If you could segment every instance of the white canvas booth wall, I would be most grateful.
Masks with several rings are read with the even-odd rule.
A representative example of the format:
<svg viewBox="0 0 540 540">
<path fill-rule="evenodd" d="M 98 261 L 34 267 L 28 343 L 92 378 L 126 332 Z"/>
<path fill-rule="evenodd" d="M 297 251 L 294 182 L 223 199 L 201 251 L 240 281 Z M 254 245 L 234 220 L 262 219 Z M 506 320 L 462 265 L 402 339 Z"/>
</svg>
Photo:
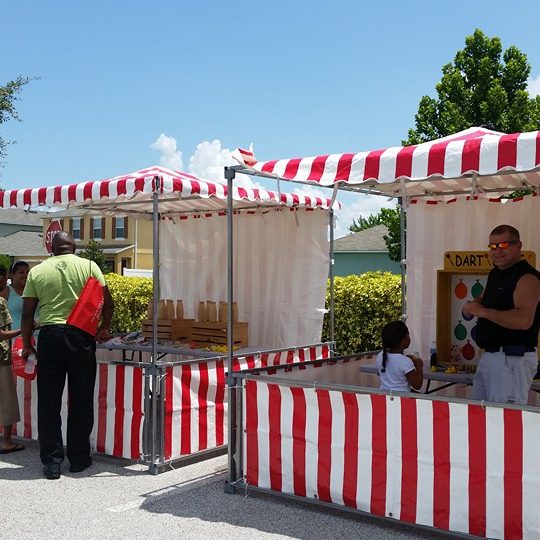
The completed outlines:
<svg viewBox="0 0 540 540">
<path fill-rule="evenodd" d="M 411 333 L 411 350 L 419 350 L 424 358 L 428 357 L 431 342 L 435 340 L 436 328 L 436 302 L 437 270 L 443 267 L 444 251 L 486 251 L 490 231 L 498 225 L 507 223 L 519 229 L 524 250 L 533 251 L 540 257 L 540 197 L 531 195 L 516 200 L 508 199 L 503 201 L 484 197 L 469 198 L 463 197 L 451 202 L 419 199 L 407 207 L 407 323 Z"/>
<path fill-rule="evenodd" d="M 284 347 L 320 342 L 329 260 L 327 233 L 328 215 L 326 211 L 282 208 L 236 213 L 233 222 L 233 265 L 235 269 L 233 276 L 234 299 L 238 304 L 239 320 L 249 322 L 249 345 L 259 349 Z M 226 216 L 216 213 L 207 216 L 177 220 L 162 220 L 160 226 L 160 277 L 162 298 L 179 298 L 183 300 L 186 318 L 195 318 L 198 302 L 202 300 L 227 300 L 227 276 L 226 267 L 227 253 Z"/>
</svg>

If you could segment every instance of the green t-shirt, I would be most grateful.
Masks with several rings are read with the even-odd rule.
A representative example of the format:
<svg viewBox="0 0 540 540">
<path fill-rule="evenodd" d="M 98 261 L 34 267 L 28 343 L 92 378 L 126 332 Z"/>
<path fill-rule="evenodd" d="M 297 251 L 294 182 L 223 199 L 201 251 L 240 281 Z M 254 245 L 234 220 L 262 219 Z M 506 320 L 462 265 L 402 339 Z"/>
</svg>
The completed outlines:
<svg viewBox="0 0 540 540">
<path fill-rule="evenodd" d="M 23 293 L 23 298 L 38 298 L 40 309 L 39 323 L 41 326 L 59 324 L 65 324 L 68 317 L 89 276 L 95 277 L 102 285 L 107 286 L 101 271 L 95 262 L 77 256 L 73 254 L 66 254 L 51 257 L 31 269 Z"/>
<path fill-rule="evenodd" d="M 9 330 L 12 323 L 12 319 L 8 309 L 7 303 L 4 298 L 0 297 L 0 327 L 4 330 Z M 0 365 L 11 364 L 10 349 L 10 340 L 9 339 L 5 340 L 0 340 Z"/>
</svg>

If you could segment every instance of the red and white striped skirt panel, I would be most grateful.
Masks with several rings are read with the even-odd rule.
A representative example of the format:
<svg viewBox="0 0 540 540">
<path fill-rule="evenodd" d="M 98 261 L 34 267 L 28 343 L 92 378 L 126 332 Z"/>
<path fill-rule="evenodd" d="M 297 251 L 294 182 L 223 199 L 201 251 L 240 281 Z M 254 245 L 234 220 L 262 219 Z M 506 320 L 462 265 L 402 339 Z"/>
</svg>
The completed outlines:
<svg viewBox="0 0 540 540">
<path fill-rule="evenodd" d="M 247 484 L 351 507 L 380 516 L 488 538 L 521 539 L 538 539 L 540 535 L 540 462 L 536 454 L 540 437 L 540 413 L 480 405 L 381 395 L 361 394 L 312 388 L 288 387 L 249 379 L 245 384 L 244 400 L 244 473 Z"/>
<path fill-rule="evenodd" d="M 142 441 L 144 410 L 144 368 L 129 365 L 98 364 L 96 382 L 94 393 L 94 426 L 90 439 L 92 450 L 112 456 L 138 460 L 143 454 Z"/>
<path fill-rule="evenodd" d="M 233 371 L 239 371 L 247 369 L 253 369 L 287 364 L 300 363 L 313 360 L 329 358 L 331 350 L 329 344 L 325 343 L 319 345 L 267 353 L 256 353 L 244 356 L 237 356 L 233 358 Z"/>
<path fill-rule="evenodd" d="M 113 456 L 139 460 L 142 453 L 142 431 L 144 412 L 144 385 L 143 370 L 137 366 L 98 364 L 94 396 L 94 428 L 90 438 L 91 447 L 95 451 Z M 17 391 L 21 413 L 21 420 L 15 427 L 15 434 L 20 437 L 38 440 L 37 419 L 37 379 L 31 381 L 16 377 Z M 68 392 L 66 383 L 62 399 L 61 413 L 63 441 L 66 442 L 66 436 L 68 409 Z"/>
<path fill-rule="evenodd" d="M 226 426 L 225 363 L 223 359 L 183 364 L 166 369 L 165 380 L 165 414 L 164 455 L 165 459 L 170 459 L 225 445 L 227 431 Z"/>
<path fill-rule="evenodd" d="M 227 359 L 221 358 L 216 360 L 194 362 L 167 368 L 165 375 L 165 410 L 164 459 L 172 459 L 221 446 L 227 444 L 227 393 L 225 376 L 227 369 Z M 258 353 L 233 358 L 233 371 L 300 362 L 330 357 L 330 347 L 327 343 L 320 345 L 268 353 Z"/>
</svg>

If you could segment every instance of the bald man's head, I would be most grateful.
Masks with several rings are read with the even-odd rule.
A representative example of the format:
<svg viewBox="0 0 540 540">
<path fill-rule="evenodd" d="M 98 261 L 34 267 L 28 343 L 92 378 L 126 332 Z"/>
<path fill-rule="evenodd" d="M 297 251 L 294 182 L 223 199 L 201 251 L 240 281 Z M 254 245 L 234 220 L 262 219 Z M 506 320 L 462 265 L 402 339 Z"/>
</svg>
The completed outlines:
<svg viewBox="0 0 540 540">
<path fill-rule="evenodd" d="M 64 231 L 58 231 L 54 236 L 52 240 L 52 250 L 54 255 L 72 254 L 75 253 L 75 243 L 72 237 L 68 232 Z"/>
</svg>

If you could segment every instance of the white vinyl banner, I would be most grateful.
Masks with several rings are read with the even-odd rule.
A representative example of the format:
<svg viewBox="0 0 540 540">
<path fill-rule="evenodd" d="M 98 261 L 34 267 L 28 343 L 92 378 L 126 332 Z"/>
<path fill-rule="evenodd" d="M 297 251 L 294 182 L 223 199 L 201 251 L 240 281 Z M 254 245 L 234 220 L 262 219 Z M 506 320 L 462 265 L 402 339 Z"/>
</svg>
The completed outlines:
<svg viewBox="0 0 540 540">
<path fill-rule="evenodd" d="M 475 200 L 462 199 L 447 203 L 427 204 L 421 201 L 410 205 L 407 210 L 407 324 L 410 330 L 412 343 L 410 349 L 420 351 L 423 358 L 428 358 L 430 343 L 435 340 L 436 328 L 436 295 L 437 270 L 443 268 L 443 259 L 445 251 L 486 251 L 490 232 L 498 225 L 507 224 L 514 226 L 519 230 L 524 250 L 536 252 L 537 268 L 540 260 L 540 196 L 527 196 L 522 199 L 501 201 L 482 198 Z"/>
<path fill-rule="evenodd" d="M 233 240 L 234 268 L 233 272 L 234 300 L 238 303 L 239 320 L 249 322 L 249 346 L 261 348 L 277 348 L 320 342 L 329 264 L 327 232 L 328 228 L 328 215 L 327 211 L 281 208 L 235 214 Z M 160 221 L 160 299 L 183 299 L 185 318 L 196 318 L 198 301 L 227 301 L 227 219 L 225 215 L 212 214 L 206 217 Z"/>
</svg>

